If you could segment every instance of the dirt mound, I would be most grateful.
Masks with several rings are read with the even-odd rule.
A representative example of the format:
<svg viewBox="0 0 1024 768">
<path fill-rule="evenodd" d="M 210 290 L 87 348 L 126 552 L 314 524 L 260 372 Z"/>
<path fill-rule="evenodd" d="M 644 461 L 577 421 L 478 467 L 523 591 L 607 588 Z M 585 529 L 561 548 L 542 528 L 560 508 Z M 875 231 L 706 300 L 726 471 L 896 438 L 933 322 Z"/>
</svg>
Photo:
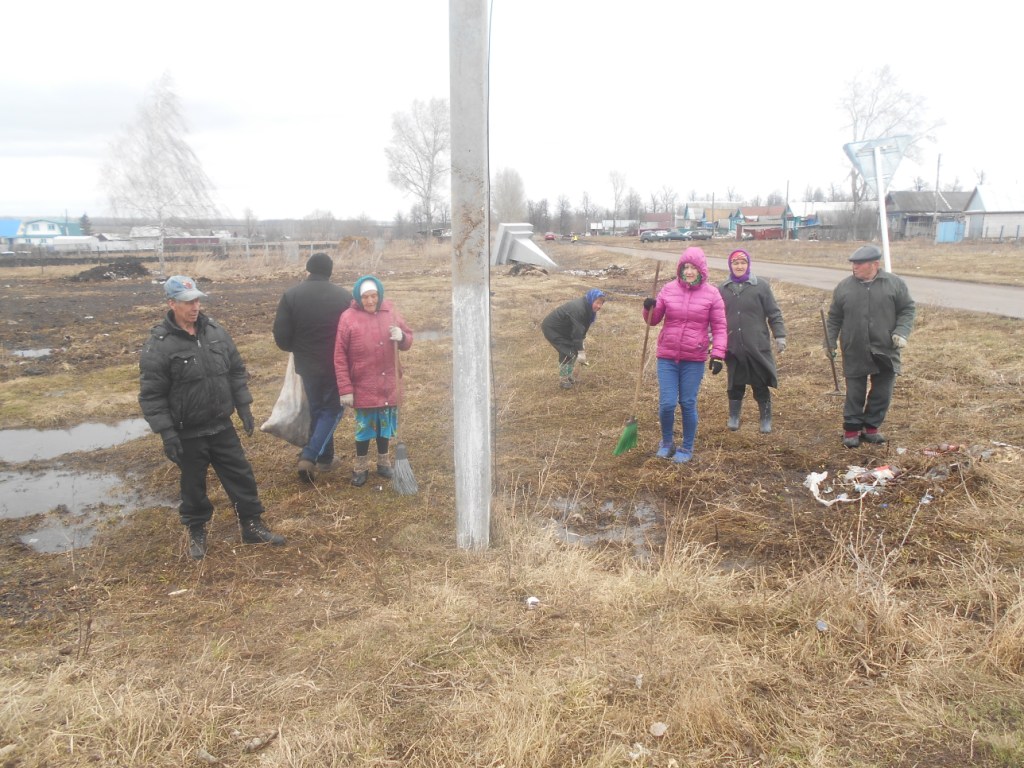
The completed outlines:
<svg viewBox="0 0 1024 768">
<path fill-rule="evenodd" d="M 104 281 L 145 277 L 150 275 L 150 271 L 137 259 L 125 259 L 105 265 L 99 265 L 69 278 L 73 282 Z"/>
</svg>

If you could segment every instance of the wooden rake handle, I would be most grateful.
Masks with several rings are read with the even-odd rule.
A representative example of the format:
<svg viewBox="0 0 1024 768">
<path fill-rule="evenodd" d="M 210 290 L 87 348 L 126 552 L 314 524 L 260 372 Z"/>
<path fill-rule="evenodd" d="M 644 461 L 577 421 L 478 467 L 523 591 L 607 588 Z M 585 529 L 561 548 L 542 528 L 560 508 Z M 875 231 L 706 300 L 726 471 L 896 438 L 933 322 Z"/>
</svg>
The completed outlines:
<svg viewBox="0 0 1024 768">
<path fill-rule="evenodd" d="M 631 418 L 635 418 L 636 410 L 642 384 L 644 367 L 645 364 L 651 326 L 645 319 L 645 332 L 637 384 L 631 410 Z M 657 260 L 656 269 L 651 292 L 651 298 L 656 298 L 657 286 L 660 272 L 661 260 Z"/>
<path fill-rule="evenodd" d="M 399 342 L 393 341 L 395 368 L 395 397 L 396 401 L 395 412 L 395 425 L 393 441 L 399 443 L 399 425 L 398 421 L 399 415 L 399 409 L 397 403 L 401 396 L 400 388 L 401 384 L 399 353 Z"/>
</svg>

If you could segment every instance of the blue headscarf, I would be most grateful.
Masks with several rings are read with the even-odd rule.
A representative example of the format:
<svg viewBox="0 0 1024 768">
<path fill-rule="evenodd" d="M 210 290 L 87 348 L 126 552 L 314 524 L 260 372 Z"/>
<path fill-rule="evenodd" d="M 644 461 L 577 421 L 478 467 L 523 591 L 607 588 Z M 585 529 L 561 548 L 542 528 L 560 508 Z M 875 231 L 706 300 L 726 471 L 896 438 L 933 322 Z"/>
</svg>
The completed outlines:
<svg viewBox="0 0 1024 768">
<path fill-rule="evenodd" d="M 595 322 L 597 315 L 597 313 L 593 311 L 593 302 L 599 298 L 605 298 L 606 296 L 604 292 L 598 289 L 591 289 L 584 295 L 588 305 L 591 309 L 591 323 Z"/>
</svg>

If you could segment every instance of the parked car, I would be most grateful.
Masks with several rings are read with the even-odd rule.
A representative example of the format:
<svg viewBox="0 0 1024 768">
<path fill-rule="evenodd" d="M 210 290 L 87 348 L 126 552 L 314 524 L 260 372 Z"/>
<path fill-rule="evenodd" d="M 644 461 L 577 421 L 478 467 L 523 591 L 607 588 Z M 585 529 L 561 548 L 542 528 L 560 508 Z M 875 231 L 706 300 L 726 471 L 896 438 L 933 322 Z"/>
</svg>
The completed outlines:
<svg viewBox="0 0 1024 768">
<path fill-rule="evenodd" d="M 544 240 L 547 241 L 553 241 L 557 239 L 556 235 L 552 232 L 546 232 L 544 236 Z"/>
<path fill-rule="evenodd" d="M 711 230 L 705 229 L 695 229 L 690 231 L 690 240 L 708 240 L 712 239 L 712 234 Z"/>
<path fill-rule="evenodd" d="M 641 242 L 660 242 L 668 239 L 668 232 L 664 230 L 649 230 L 642 233 L 640 237 Z"/>
<path fill-rule="evenodd" d="M 681 229 L 674 229 L 666 232 L 666 240 L 691 240 L 691 230 Z"/>
</svg>

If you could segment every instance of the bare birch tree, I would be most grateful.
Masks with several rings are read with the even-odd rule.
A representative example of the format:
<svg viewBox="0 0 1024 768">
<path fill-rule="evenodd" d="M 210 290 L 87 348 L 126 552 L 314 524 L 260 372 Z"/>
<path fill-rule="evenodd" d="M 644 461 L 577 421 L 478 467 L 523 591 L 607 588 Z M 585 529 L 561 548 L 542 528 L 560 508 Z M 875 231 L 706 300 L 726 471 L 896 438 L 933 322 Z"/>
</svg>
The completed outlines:
<svg viewBox="0 0 1024 768">
<path fill-rule="evenodd" d="M 556 213 L 559 224 L 558 223 L 559 232 L 564 235 L 571 226 L 572 212 L 572 203 L 566 195 L 560 195 L 557 201 L 556 208 Z"/>
<path fill-rule="evenodd" d="M 389 166 L 389 182 L 416 197 L 428 230 L 430 230 L 436 205 L 443 188 L 443 183 L 450 169 L 451 136 L 449 103 L 447 99 L 434 98 L 428 102 L 414 101 L 409 113 L 395 113 L 392 117 L 393 143 L 384 150 Z"/>
<path fill-rule="evenodd" d="M 219 215 L 212 194 L 212 184 L 206 175 L 198 158 L 185 139 L 188 129 L 170 75 L 165 73 L 152 87 L 135 120 L 112 142 L 103 172 L 103 179 L 114 215 L 135 218 L 156 225 L 159 229 L 158 252 L 161 272 L 164 267 L 163 241 L 169 224 L 190 220 L 195 221 L 215 218 Z"/>
<path fill-rule="evenodd" d="M 897 78 L 886 65 L 866 76 L 859 75 L 847 83 L 847 92 L 840 100 L 840 107 L 847 117 L 852 143 L 898 135 L 909 135 L 912 139 L 904 154 L 911 160 L 919 160 L 921 152 L 920 145 L 923 140 L 934 141 L 933 131 L 945 124 L 943 120 L 928 121 L 926 99 L 908 92 L 901 88 Z M 864 198 L 866 182 L 851 168 L 851 190 L 855 205 Z"/>
<path fill-rule="evenodd" d="M 515 169 L 505 168 L 496 172 L 492 190 L 492 206 L 496 222 L 503 223 L 509 223 L 522 222 L 526 215 L 526 201 L 523 183 L 519 173 Z"/>
<path fill-rule="evenodd" d="M 612 171 L 609 175 L 612 188 L 613 204 L 612 213 L 611 217 L 613 221 L 612 228 L 614 233 L 619 213 L 622 207 L 626 188 L 626 179 L 625 175 L 618 171 Z"/>
</svg>

